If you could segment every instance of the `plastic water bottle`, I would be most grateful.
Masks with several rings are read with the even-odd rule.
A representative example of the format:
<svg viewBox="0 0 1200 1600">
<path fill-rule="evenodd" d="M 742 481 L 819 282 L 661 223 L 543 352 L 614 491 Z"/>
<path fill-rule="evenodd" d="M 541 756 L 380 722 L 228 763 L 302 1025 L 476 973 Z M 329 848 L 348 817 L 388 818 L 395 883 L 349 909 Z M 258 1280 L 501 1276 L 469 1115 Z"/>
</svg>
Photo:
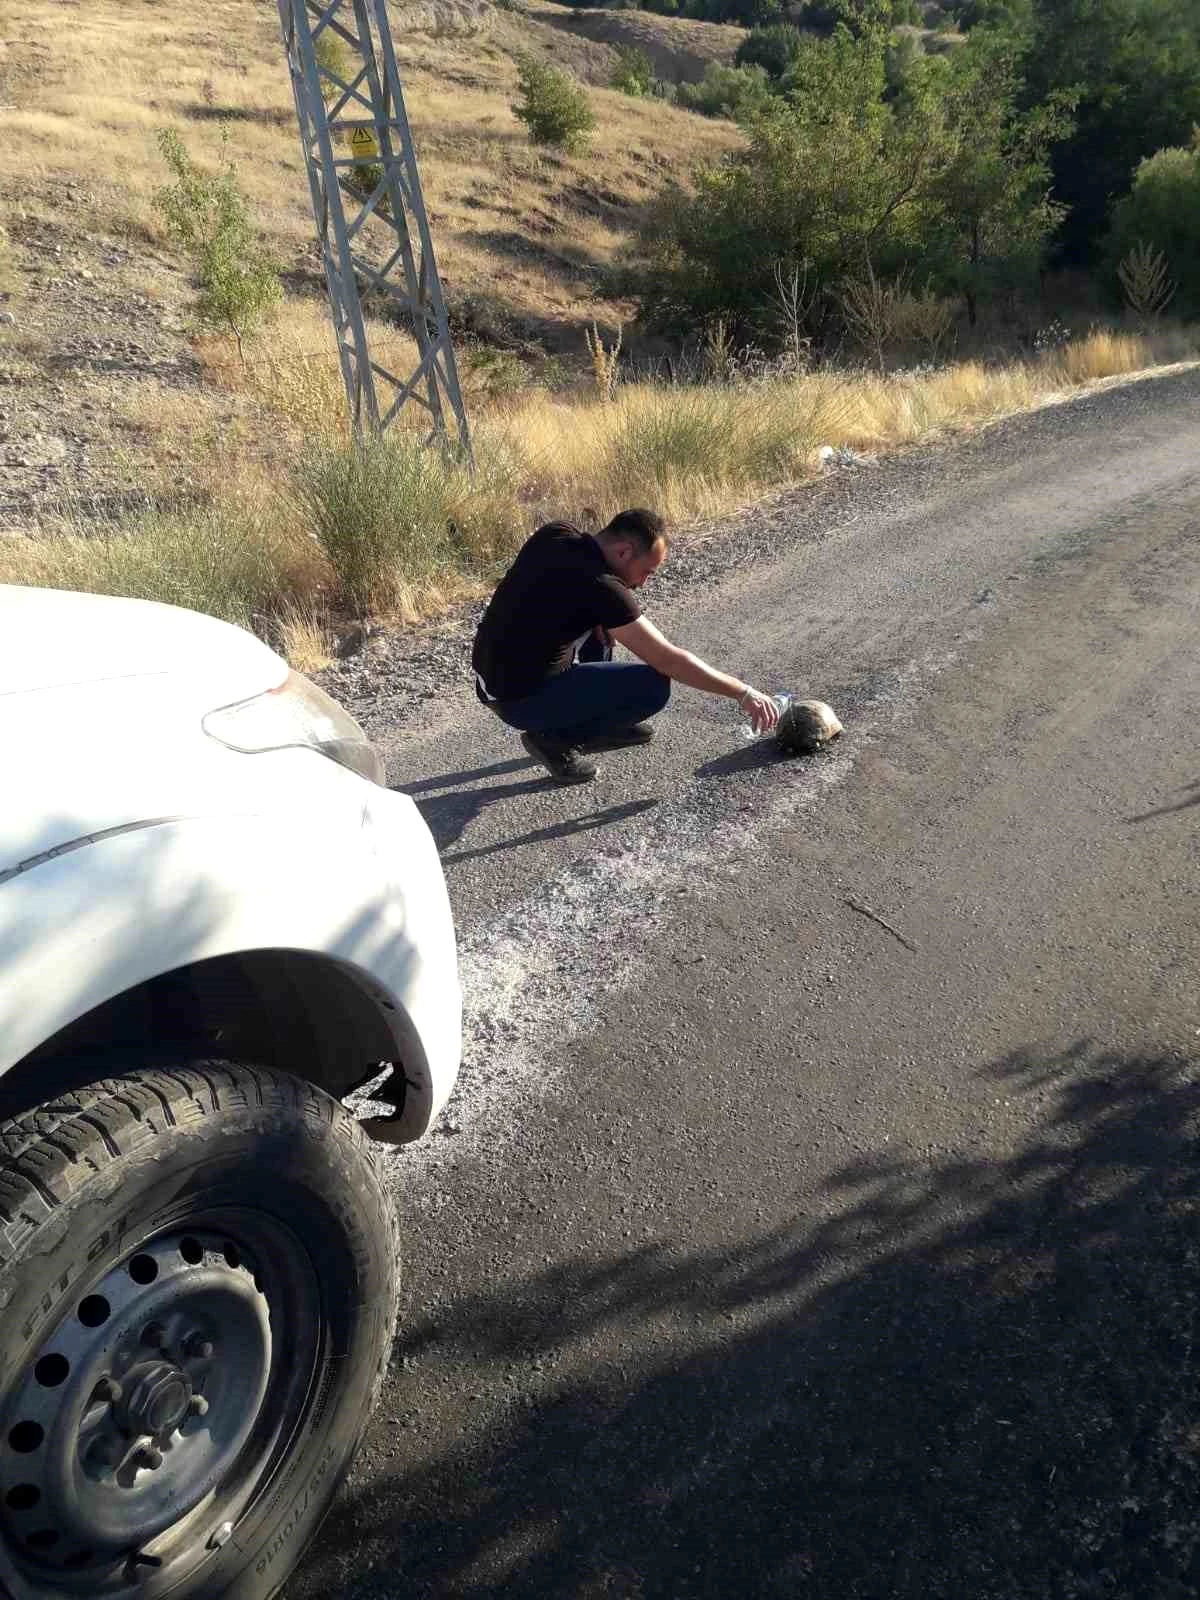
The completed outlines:
<svg viewBox="0 0 1200 1600">
<path fill-rule="evenodd" d="M 781 717 L 796 696 L 789 692 L 778 692 L 771 696 L 777 707 Z M 744 741 L 750 743 L 761 736 L 756 733 L 751 721 L 747 720 L 742 724 L 741 735 Z"/>
</svg>

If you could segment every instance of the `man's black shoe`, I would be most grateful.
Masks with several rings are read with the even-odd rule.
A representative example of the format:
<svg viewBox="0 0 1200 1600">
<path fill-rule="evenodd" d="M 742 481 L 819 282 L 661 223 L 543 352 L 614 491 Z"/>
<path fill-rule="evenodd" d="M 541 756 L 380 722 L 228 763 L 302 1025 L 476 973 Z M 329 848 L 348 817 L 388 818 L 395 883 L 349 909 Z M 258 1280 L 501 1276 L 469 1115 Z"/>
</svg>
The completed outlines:
<svg viewBox="0 0 1200 1600">
<path fill-rule="evenodd" d="M 576 784 L 589 781 L 595 777 L 598 769 L 595 764 L 582 757 L 578 749 L 560 741 L 522 732 L 521 741 L 526 752 L 544 767 L 554 781 L 561 784 Z"/>
<path fill-rule="evenodd" d="M 655 737 L 655 730 L 647 721 L 612 730 L 606 734 L 581 742 L 579 748 L 589 751 L 598 751 L 645 745 L 653 741 Z"/>
</svg>

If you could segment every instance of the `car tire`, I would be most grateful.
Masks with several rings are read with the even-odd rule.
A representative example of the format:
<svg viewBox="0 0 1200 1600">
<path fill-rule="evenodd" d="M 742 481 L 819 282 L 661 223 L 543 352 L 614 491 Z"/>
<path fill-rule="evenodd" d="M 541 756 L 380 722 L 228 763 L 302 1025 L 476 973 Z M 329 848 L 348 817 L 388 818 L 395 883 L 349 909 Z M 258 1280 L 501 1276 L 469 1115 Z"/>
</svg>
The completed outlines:
<svg viewBox="0 0 1200 1600">
<path fill-rule="evenodd" d="M 395 1322 L 398 1269 L 394 1213 L 382 1186 L 375 1153 L 354 1118 L 327 1094 L 286 1073 L 212 1060 L 149 1063 L 91 1083 L 0 1125 L 0 1297 L 5 1333 L 0 1363 L 0 1592 L 25 1600 L 76 1594 L 192 1600 L 267 1600 L 291 1572 L 350 1464 L 385 1370 Z"/>
</svg>

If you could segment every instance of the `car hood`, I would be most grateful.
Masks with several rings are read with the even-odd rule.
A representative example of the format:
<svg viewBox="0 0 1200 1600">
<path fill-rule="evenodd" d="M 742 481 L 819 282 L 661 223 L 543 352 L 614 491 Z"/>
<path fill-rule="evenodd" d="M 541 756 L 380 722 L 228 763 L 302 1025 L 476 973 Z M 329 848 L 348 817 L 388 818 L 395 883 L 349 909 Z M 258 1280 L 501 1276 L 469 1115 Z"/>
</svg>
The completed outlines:
<svg viewBox="0 0 1200 1600">
<path fill-rule="evenodd" d="M 146 601 L 63 591 L 0 585 L 0 696 L 116 679 L 178 674 L 204 680 L 210 687 L 212 707 L 256 693 L 281 681 L 287 668 L 278 656 L 246 630 L 190 610 Z"/>
</svg>

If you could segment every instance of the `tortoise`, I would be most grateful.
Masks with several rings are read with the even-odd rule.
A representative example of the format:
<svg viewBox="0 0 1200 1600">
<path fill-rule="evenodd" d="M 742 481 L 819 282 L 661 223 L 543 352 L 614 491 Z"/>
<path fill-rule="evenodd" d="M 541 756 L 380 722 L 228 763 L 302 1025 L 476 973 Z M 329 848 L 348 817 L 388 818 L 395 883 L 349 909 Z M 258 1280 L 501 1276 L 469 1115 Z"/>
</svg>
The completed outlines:
<svg viewBox="0 0 1200 1600">
<path fill-rule="evenodd" d="M 824 747 L 842 732 L 842 724 L 830 706 L 823 702 L 811 699 L 792 700 L 782 713 L 776 728 L 776 742 L 784 755 L 810 754 Z"/>
</svg>

